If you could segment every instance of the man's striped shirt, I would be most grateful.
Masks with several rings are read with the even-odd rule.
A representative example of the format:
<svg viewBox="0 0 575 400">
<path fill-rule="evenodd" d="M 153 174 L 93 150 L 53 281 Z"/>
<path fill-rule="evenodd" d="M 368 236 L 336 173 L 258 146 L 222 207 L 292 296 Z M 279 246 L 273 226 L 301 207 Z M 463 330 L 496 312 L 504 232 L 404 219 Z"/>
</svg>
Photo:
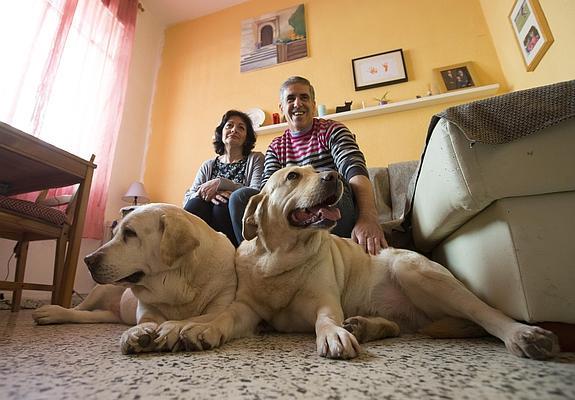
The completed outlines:
<svg viewBox="0 0 575 400">
<path fill-rule="evenodd" d="M 266 153 L 264 167 L 264 176 L 262 182 L 262 187 L 273 173 L 286 166 L 301 166 L 310 165 L 317 169 L 331 168 L 338 171 L 347 181 L 356 175 L 363 175 L 368 176 L 364 155 L 360 150 L 354 136 L 346 126 L 336 121 L 314 118 L 313 125 L 309 131 L 299 135 L 294 135 L 287 129 L 282 136 L 275 138 L 270 144 Z"/>
</svg>

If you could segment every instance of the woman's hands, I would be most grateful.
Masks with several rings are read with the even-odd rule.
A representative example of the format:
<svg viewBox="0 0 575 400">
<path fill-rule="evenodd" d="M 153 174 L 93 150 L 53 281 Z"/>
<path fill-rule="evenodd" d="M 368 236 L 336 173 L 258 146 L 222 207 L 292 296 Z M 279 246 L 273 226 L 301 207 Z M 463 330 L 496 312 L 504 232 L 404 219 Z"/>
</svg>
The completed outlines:
<svg viewBox="0 0 575 400">
<path fill-rule="evenodd" d="M 201 198 L 205 201 L 210 201 L 216 197 L 220 183 L 220 178 L 215 178 L 204 183 L 200 186 L 198 190 L 199 196 Z"/>
<path fill-rule="evenodd" d="M 198 188 L 199 197 L 203 199 L 204 201 L 211 202 L 216 205 L 223 203 L 227 203 L 229 198 L 231 194 L 231 191 L 218 191 L 220 184 L 220 178 L 215 178 L 204 183 Z"/>
<path fill-rule="evenodd" d="M 227 203 L 232 192 L 230 191 L 221 191 L 216 194 L 216 195 L 211 201 L 213 204 L 218 205 L 222 203 Z"/>
</svg>

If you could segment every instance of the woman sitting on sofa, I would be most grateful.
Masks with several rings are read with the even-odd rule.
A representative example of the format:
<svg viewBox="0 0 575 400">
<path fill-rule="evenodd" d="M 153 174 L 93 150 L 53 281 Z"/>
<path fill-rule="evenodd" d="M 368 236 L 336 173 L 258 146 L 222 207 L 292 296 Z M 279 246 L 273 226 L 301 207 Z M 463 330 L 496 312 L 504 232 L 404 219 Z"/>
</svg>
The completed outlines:
<svg viewBox="0 0 575 400">
<path fill-rule="evenodd" d="M 248 115 L 236 110 L 230 110 L 225 113 L 216 129 L 213 143 L 217 157 L 205 161 L 200 168 L 192 185 L 185 193 L 183 203 L 184 209 L 200 217 L 214 229 L 225 234 L 237 248 L 238 244 L 232 227 L 228 205 L 229 196 L 235 190 L 241 187 L 248 186 L 259 190 L 263 171 L 264 157 L 262 153 L 252 151 L 256 141 L 255 131 Z"/>
</svg>

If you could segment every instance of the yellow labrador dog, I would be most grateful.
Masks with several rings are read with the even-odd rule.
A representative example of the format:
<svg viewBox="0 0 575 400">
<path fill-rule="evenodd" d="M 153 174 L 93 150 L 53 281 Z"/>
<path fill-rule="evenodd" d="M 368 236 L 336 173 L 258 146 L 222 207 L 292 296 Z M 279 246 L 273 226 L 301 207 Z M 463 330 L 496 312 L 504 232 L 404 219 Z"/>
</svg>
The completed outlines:
<svg viewBox="0 0 575 400">
<path fill-rule="evenodd" d="M 113 239 L 85 258 L 86 263 L 94 280 L 100 284 L 93 289 L 82 303 L 72 310 L 53 305 L 42 306 L 32 314 L 37 324 L 110 322 L 136 325 L 125 331 L 120 341 L 123 354 L 150 351 L 178 350 L 178 333 L 185 320 L 202 315 L 198 320 L 209 320 L 210 315 L 223 311 L 234 299 L 237 281 L 234 266 L 235 249 L 226 236 L 213 230 L 201 219 L 176 206 L 158 203 L 141 206 L 126 216 L 120 223 Z"/>
<path fill-rule="evenodd" d="M 558 349 L 557 338 L 552 332 L 517 322 L 478 299 L 444 267 L 415 252 L 391 248 L 384 249 L 376 256 L 369 256 L 357 243 L 330 234 L 329 230 L 340 216 L 334 205 L 342 194 L 342 184 L 335 172 L 316 172 L 310 167 L 289 167 L 275 172 L 262 191 L 251 199 L 244 216 L 244 236 L 250 241 L 244 241 L 237 251 L 236 262 L 238 289 L 235 301 L 226 311 L 208 323 L 189 323 L 180 333 L 185 348 L 202 350 L 215 347 L 231 339 L 251 334 L 262 319 L 281 332 L 316 332 L 317 351 L 320 356 L 339 359 L 355 358 L 361 350 L 358 343 L 397 335 L 401 332 L 425 332 L 444 337 L 464 337 L 483 329 L 502 340 L 510 352 L 518 356 L 539 359 L 550 358 Z"/>
</svg>

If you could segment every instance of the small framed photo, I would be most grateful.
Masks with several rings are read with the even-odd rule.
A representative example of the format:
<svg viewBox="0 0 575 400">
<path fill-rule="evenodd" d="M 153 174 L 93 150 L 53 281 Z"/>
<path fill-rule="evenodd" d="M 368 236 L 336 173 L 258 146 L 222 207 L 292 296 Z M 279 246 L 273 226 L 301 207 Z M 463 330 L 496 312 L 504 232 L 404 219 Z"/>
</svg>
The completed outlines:
<svg viewBox="0 0 575 400">
<path fill-rule="evenodd" d="M 357 58 L 352 60 L 352 65 L 355 89 L 356 91 L 368 89 L 381 86 L 394 84 L 408 81 L 402 49 L 397 49 L 390 51 Z"/>
<path fill-rule="evenodd" d="M 553 42 L 554 40 L 542 9 L 538 0 L 516 0 L 509 16 L 510 21 L 527 71 L 533 71 Z"/>
<path fill-rule="evenodd" d="M 440 92 L 442 93 L 479 86 L 479 84 L 471 62 L 464 62 L 466 63 L 455 64 L 439 68 L 433 70 L 436 82 Z"/>
</svg>

